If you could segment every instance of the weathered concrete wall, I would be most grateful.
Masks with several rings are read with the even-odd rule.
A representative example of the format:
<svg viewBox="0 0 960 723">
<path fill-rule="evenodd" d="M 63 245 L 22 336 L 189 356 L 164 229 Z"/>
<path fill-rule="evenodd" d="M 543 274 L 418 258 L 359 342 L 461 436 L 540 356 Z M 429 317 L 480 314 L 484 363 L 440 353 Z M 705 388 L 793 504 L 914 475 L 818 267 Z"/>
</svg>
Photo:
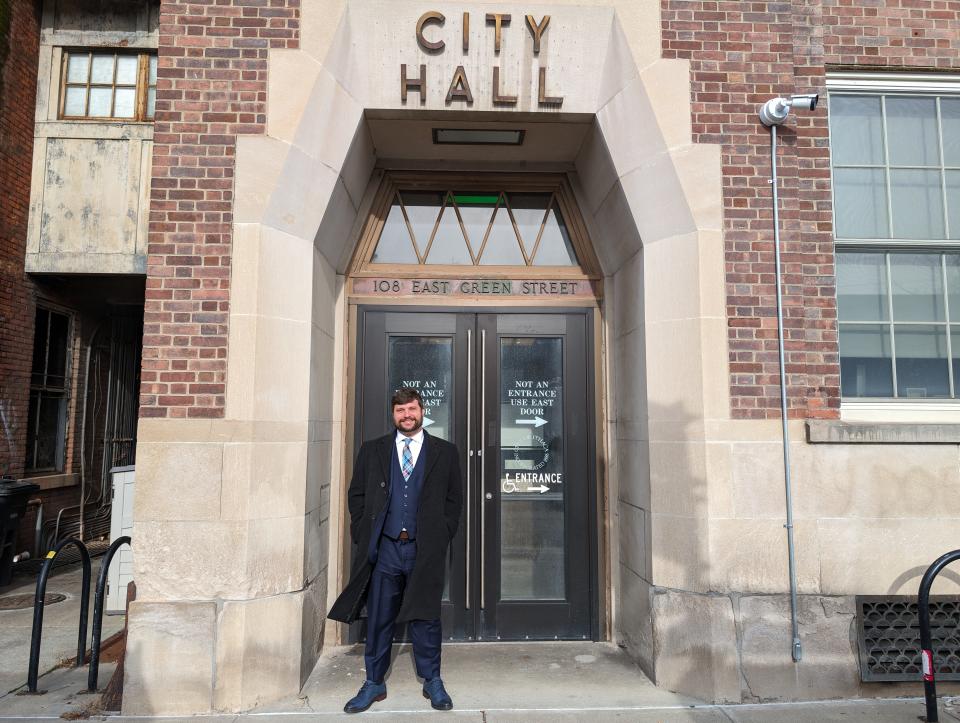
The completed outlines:
<svg viewBox="0 0 960 723">
<path fill-rule="evenodd" d="M 144 273 L 145 269 L 153 127 L 152 122 L 63 121 L 59 119 L 63 49 L 73 47 L 113 47 L 153 49 L 157 47 L 157 5 L 146 0 L 131 3 L 114 0 L 85 0 L 81 2 L 47 0 L 43 8 L 38 76 L 30 215 L 25 264 L 27 271 L 57 273 Z"/>
</svg>

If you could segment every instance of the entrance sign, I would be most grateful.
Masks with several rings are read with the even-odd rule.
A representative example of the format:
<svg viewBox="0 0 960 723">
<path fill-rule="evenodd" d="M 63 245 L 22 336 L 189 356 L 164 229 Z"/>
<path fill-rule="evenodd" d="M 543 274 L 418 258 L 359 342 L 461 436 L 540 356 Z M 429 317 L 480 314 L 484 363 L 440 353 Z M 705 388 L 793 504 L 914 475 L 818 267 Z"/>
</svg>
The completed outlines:
<svg viewBox="0 0 960 723">
<path fill-rule="evenodd" d="M 417 43 L 422 50 L 433 55 L 444 53 L 446 43 L 441 33 L 434 34 L 435 39 L 429 39 L 426 35 L 427 25 L 443 28 L 447 18 L 439 11 L 427 11 L 416 22 L 415 36 Z M 427 101 L 427 64 L 419 64 L 419 75 L 415 78 L 405 62 L 400 67 L 400 96 L 403 103 L 407 101 L 408 92 L 419 92 L 421 105 Z M 469 105 L 475 101 L 464 65 L 458 65 L 452 73 L 445 99 L 448 104 L 454 101 L 463 101 Z M 544 36 L 550 22 L 550 15 L 545 15 L 538 20 L 532 14 L 525 16 L 525 26 L 533 41 L 532 52 L 535 57 L 539 55 Z M 493 35 L 495 56 L 500 54 L 504 27 L 510 26 L 512 17 L 509 13 L 485 13 L 485 20 Z M 492 101 L 495 105 L 512 106 L 517 104 L 518 94 L 512 94 L 501 86 L 500 65 L 493 65 L 492 70 Z M 560 108 L 564 97 L 547 95 L 547 65 L 540 64 L 538 79 L 538 105 Z M 470 38 L 470 12 L 463 12 L 461 22 L 462 51 L 465 55 L 469 52 Z"/>
<path fill-rule="evenodd" d="M 594 300 L 597 295 L 590 280 L 533 280 L 499 279 L 441 279 L 353 278 L 352 283 L 353 295 L 388 297 L 482 297 L 486 296 L 532 298 L 560 298 Z"/>
</svg>

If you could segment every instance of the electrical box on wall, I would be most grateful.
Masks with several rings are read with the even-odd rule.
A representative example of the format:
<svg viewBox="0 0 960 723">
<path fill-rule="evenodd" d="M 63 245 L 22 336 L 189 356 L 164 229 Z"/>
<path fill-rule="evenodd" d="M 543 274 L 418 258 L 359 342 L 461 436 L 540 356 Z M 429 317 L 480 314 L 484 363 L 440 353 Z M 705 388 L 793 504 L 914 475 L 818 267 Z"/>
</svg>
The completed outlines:
<svg viewBox="0 0 960 723">
<path fill-rule="evenodd" d="M 113 496 L 110 538 L 112 542 L 122 536 L 132 536 L 133 524 L 134 480 L 134 465 L 115 467 L 110 470 L 113 488 Z M 123 545 L 116 553 L 111 563 L 108 575 L 108 592 L 105 607 L 107 613 L 125 613 L 127 584 L 133 580 L 132 549 L 127 545 Z"/>
</svg>

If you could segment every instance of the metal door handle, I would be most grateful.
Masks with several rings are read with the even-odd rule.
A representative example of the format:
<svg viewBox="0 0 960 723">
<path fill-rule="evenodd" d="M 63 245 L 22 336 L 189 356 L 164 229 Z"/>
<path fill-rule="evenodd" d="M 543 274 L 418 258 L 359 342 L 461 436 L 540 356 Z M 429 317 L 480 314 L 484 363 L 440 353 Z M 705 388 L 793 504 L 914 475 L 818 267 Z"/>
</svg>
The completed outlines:
<svg viewBox="0 0 960 723">
<path fill-rule="evenodd" d="M 486 352 L 486 330 L 481 328 L 481 380 L 480 413 L 480 447 L 478 453 L 480 460 L 480 489 L 485 492 L 485 474 L 482 456 L 485 445 L 486 424 L 485 420 L 486 384 Z M 481 561 L 480 568 L 480 606 L 481 610 L 485 609 L 485 504 L 481 503 L 480 518 L 481 533 L 480 548 Z"/>
<path fill-rule="evenodd" d="M 467 329 L 467 338 L 468 351 L 467 360 L 467 386 L 466 409 L 466 438 L 468 453 L 466 469 L 466 521 L 465 532 L 466 546 L 465 569 L 465 609 L 470 609 L 470 586 L 471 546 L 470 524 L 471 516 L 471 469 L 474 452 L 471 446 L 472 441 L 471 436 L 472 419 L 471 412 L 471 397 L 473 389 L 472 368 L 473 347 L 472 342 L 472 329 Z"/>
</svg>

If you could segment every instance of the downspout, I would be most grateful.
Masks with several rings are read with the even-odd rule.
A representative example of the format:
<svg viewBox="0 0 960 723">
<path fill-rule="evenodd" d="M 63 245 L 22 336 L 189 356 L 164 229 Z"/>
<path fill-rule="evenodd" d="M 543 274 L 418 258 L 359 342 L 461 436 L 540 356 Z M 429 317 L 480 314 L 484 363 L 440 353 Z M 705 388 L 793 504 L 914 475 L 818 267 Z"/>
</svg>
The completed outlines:
<svg viewBox="0 0 960 723">
<path fill-rule="evenodd" d="M 781 408 L 783 460 L 785 487 L 786 519 L 785 527 L 787 531 L 788 557 L 792 635 L 792 659 L 798 663 L 802 657 L 802 649 L 799 633 L 795 552 L 789 431 L 788 424 L 788 406 L 785 349 L 784 342 L 783 301 L 781 273 L 781 255 L 777 163 L 777 123 L 770 126 L 771 150 L 771 182 L 773 193 L 773 210 L 775 261 L 776 297 Z"/>
</svg>

